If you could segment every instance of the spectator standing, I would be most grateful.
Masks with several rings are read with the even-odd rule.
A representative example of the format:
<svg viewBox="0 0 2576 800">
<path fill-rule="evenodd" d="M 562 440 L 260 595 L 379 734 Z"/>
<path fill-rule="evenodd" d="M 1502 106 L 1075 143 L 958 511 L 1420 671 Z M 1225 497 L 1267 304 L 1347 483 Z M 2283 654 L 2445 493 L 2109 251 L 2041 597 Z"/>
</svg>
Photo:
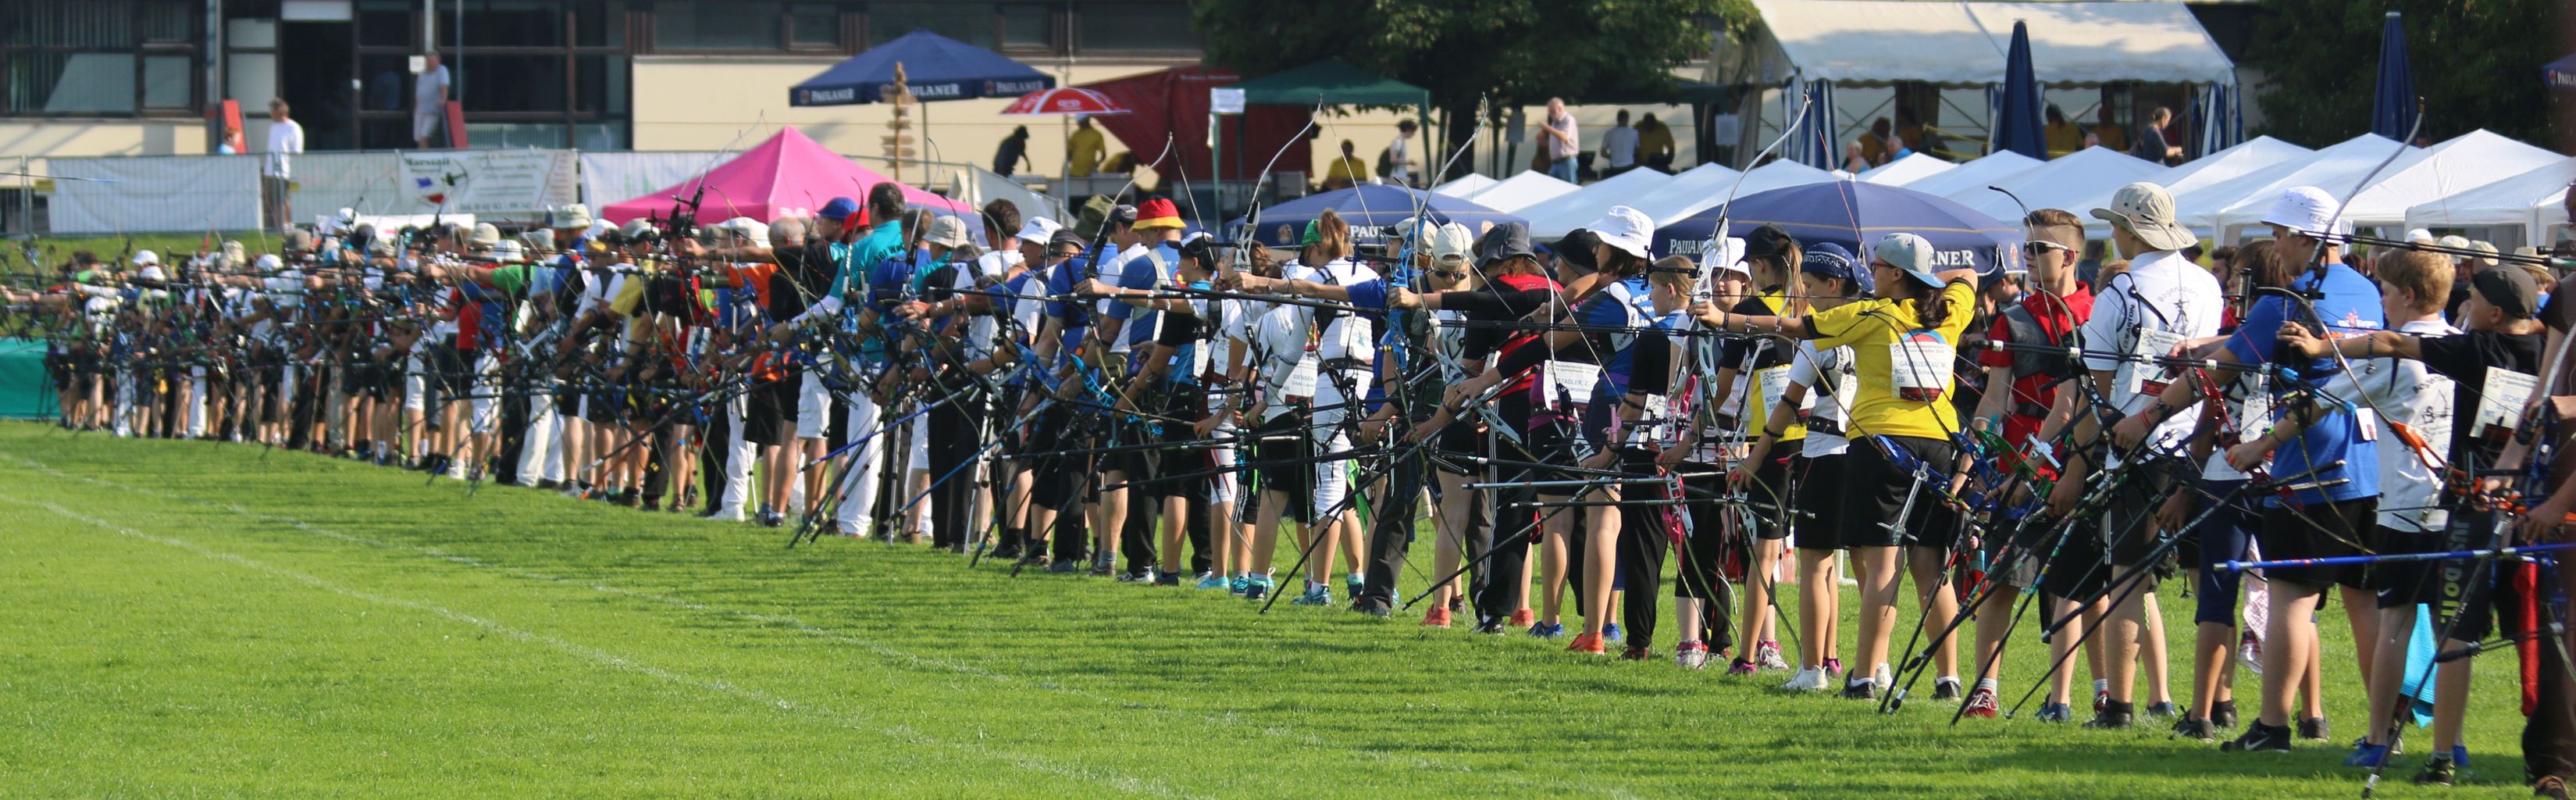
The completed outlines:
<svg viewBox="0 0 2576 800">
<path fill-rule="evenodd" d="M 1575 157 L 1580 151 L 1579 128 L 1575 119 L 1566 109 L 1564 101 L 1560 98 L 1551 98 L 1546 105 L 1547 116 L 1538 133 L 1540 149 L 1547 159 L 1546 172 L 1552 177 L 1572 183 L 1577 180 Z"/>
<path fill-rule="evenodd" d="M 1417 129 L 1417 123 L 1411 119 L 1403 119 L 1397 123 L 1398 135 L 1381 154 L 1378 172 L 1385 181 L 1392 184 L 1410 186 L 1412 177 L 1409 156 L 1409 142 Z"/>
<path fill-rule="evenodd" d="M 1615 126 L 1605 132 L 1601 141 L 1601 151 L 1606 163 L 1601 175 L 1606 178 L 1626 172 L 1635 167 L 1640 133 L 1630 126 L 1629 113 L 1624 109 L 1617 112 Z"/>
<path fill-rule="evenodd" d="M 2089 131 L 2096 138 L 2087 145 L 2097 145 L 2123 151 L 2128 151 L 2128 137 L 2119 125 L 2114 122 L 2111 108 L 2107 103 L 2099 107 L 2096 125 Z"/>
<path fill-rule="evenodd" d="M 1347 139 L 1340 142 L 1340 155 L 1332 161 L 1328 168 L 1323 184 L 1325 191 L 1347 188 L 1367 181 L 1369 172 L 1366 164 L 1355 156 L 1355 144 Z"/>
<path fill-rule="evenodd" d="M 1068 177 L 1089 177 L 1096 173 L 1105 155 L 1105 141 L 1100 131 L 1094 128 L 1088 116 L 1077 117 L 1077 128 L 1067 139 L 1067 148 L 1069 163 Z"/>
<path fill-rule="evenodd" d="M 2044 141 L 2050 159 L 2061 157 L 2081 150 L 2086 146 L 2085 133 L 2080 127 L 2070 123 L 2056 105 L 2052 104 L 2045 108 L 2046 124 L 2044 128 Z"/>
<path fill-rule="evenodd" d="M 1026 151 L 1028 139 L 1030 135 L 1026 125 L 1015 127 L 1014 132 L 1001 143 L 994 158 L 993 172 L 1008 178 L 1013 175 L 1020 163 L 1027 160 Z"/>
<path fill-rule="evenodd" d="M 1637 123 L 1638 161 L 1644 165 L 1670 174 L 1677 154 L 1677 147 L 1673 132 L 1652 113 L 1648 113 Z"/>
<path fill-rule="evenodd" d="M 268 135 L 262 182 L 264 204 L 268 212 L 269 223 L 282 228 L 291 224 L 291 208 L 289 202 L 291 169 L 290 155 L 303 152 L 305 145 L 304 132 L 299 123 L 290 118 L 289 104 L 281 99 L 272 99 L 269 104 L 269 115 L 272 122 Z"/>
<path fill-rule="evenodd" d="M 2129 151 L 2132 156 L 2157 163 L 2171 165 L 2179 162 L 2183 149 L 2168 142 L 2165 128 L 2172 118 L 2171 109 L 2157 106 L 2150 114 L 2146 125 L 2142 127 L 2137 138 Z"/>
<path fill-rule="evenodd" d="M 431 52 L 424 56 L 424 67 L 414 83 L 413 130 L 417 147 L 421 149 L 433 149 L 442 138 L 443 117 L 451 86 L 451 73 L 443 66 L 439 53 Z"/>
</svg>

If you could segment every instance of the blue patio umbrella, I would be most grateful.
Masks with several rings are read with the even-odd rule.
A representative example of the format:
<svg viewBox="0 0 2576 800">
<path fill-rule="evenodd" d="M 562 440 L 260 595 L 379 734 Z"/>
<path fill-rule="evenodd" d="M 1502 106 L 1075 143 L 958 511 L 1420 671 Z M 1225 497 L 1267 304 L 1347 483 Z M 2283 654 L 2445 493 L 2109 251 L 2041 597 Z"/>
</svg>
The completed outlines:
<svg viewBox="0 0 2576 800">
<path fill-rule="evenodd" d="M 2038 160 L 2047 160 L 2049 156 L 2043 137 L 2043 122 L 2041 92 L 2035 77 L 2029 37 L 2025 23 L 2016 19 L 2007 59 L 2004 87 L 1994 127 L 1993 150 L 2010 151 Z"/>
<path fill-rule="evenodd" d="M 2569 55 L 2547 64 L 2544 68 L 2544 81 L 2546 86 L 2552 89 L 2576 89 L 2576 55 Z"/>
<path fill-rule="evenodd" d="M 898 64 L 903 67 L 909 92 L 919 101 L 933 101 L 1016 96 L 1057 86 L 1054 78 L 1034 68 L 988 50 L 945 37 L 925 29 L 917 30 L 856 55 L 791 88 L 791 106 L 827 106 L 883 102 Z"/>
<path fill-rule="evenodd" d="M 1658 256 L 1675 252 L 1695 252 L 1723 216 L 1729 221 L 1728 237 L 1740 237 L 1765 224 L 1777 224 L 1802 243 L 1834 242 L 1866 257 L 1865 246 L 1890 233 L 1905 232 L 1923 236 L 1936 248 L 1935 267 L 1942 270 L 1973 267 L 1980 273 L 2021 269 L 2018 247 L 2025 237 L 2019 228 L 1943 197 L 1902 188 L 1855 181 L 1835 181 L 1779 188 L 1738 198 L 1731 205 L 1715 207 L 1656 230 L 1652 249 Z"/>
<path fill-rule="evenodd" d="M 1236 233 L 1237 241 L 1252 240 L 1273 247 L 1293 247 L 1302 236 L 1306 222 L 1319 218 L 1324 210 L 1331 209 L 1351 226 L 1356 243 L 1380 243 L 1400 237 L 1402 224 L 1425 202 L 1427 215 L 1436 223 L 1458 222 L 1479 235 L 1490 224 L 1513 222 L 1526 224 L 1528 220 L 1465 200 L 1424 190 L 1369 184 L 1319 194 L 1261 210 L 1256 230 L 1244 231 L 1247 221 L 1241 217 L 1228 222 L 1225 229 Z"/>
<path fill-rule="evenodd" d="M 2404 141 L 2412 130 L 2418 113 L 2402 20 L 2399 12 L 2391 11 L 2386 14 L 2380 51 L 2380 60 L 2372 118 L 2372 133 L 2393 140 Z"/>
</svg>

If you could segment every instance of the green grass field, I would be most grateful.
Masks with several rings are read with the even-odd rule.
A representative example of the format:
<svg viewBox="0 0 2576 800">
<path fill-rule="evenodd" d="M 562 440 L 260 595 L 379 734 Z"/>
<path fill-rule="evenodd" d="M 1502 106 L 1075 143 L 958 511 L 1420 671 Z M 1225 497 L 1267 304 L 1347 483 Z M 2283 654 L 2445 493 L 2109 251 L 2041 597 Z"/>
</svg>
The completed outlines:
<svg viewBox="0 0 2576 800">
<path fill-rule="evenodd" d="M 1282 603 L 1267 616 L 1223 595 L 967 566 L 963 556 L 843 539 L 785 551 L 783 532 L 587 504 L 517 488 L 482 487 L 283 451 L 214 443 L 124 440 L 0 422 L 0 777 L 0 797 L 52 797 L 1328 797 L 2358 797 L 2361 773 L 2336 766 L 2344 746 L 2308 742 L 2295 754 L 2223 754 L 2144 722 L 2132 732 L 2085 731 L 2020 719 L 1947 726 L 1951 705 L 1920 701 L 1891 717 L 1850 701 L 1771 690 L 1785 675 L 1749 679 L 1571 654 L 1521 635 L 1489 637 Z M 2418 755 L 2393 768 L 2383 797 L 2521 797 L 2511 662 L 2486 658 L 2468 742 L 2478 769 L 2460 789 L 2405 786 Z M 2328 683 L 2338 743 L 2363 726 L 2338 609 L 2329 611 Z M 2007 679 L 2007 701 L 2038 675 L 2039 647 L 2018 647 Z M 2167 597 L 2179 691 L 2189 603 Z"/>
</svg>

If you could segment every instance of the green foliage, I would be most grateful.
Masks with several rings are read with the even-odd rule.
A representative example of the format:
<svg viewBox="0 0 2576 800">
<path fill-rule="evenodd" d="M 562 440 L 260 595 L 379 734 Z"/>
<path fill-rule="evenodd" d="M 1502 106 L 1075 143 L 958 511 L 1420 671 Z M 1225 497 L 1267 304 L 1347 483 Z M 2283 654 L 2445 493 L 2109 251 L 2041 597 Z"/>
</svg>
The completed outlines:
<svg viewBox="0 0 2576 800">
<path fill-rule="evenodd" d="M 1947 724 L 1953 705 L 1930 701 L 1929 678 L 1893 717 L 1860 703 L 1778 692 L 1776 672 L 1743 679 L 1673 668 L 1670 615 L 1648 662 L 1561 653 L 1562 643 L 1418 627 L 1419 608 L 1390 620 L 1282 604 L 1266 615 L 1221 594 L 965 565 L 963 556 L 836 537 L 784 551 L 784 531 L 619 509 L 516 488 L 462 483 L 259 446 L 113 439 L 18 422 L 0 426 L 0 768 L 6 797 L 728 798 L 1449 797 L 1821 798 L 2352 798 L 2364 773 L 2335 766 L 2363 722 L 2342 610 L 2324 612 L 2325 694 L 2338 737 L 2284 754 L 2220 754 L 2212 744 L 2172 740 L 2158 721 L 2115 733 L 2017 719 Z M 2422 756 L 2406 755 L 2379 790 L 2388 799 L 2527 796 L 2519 781 L 2516 672 L 2509 652 L 2480 659 L 2465 738 L 2476 765 L 2459 790 L 2415 788 L 2403 779 Z M 2172 687 L 2188 700 L 2192 604 L 2170 580 L 2162 603 Z M 2006 651 L 2007 694 L 2019 695 L 2046 667 L 2033 613 Z M 1435 532 L 1424 525 L 1400 587 L 1408 596 L 1424 584 Z M 1851 660 L 1857 605 L 1843 590 L 1842 658 Z M 2258 678 L 2240 670 L 2236 696 L 2250 721 Z M 1780 629 L 1796 631 L 1794 591 L 1785 585 Z M 1902 644 L 1918 614 L 1899 608 L 1895 638 Z M 1281 536 L 1280 567 L 1295 560 L 1293 536 Z"/>
<path fill-rule="evenodd" d="M 2555 58 L 2562 3 L 2552 0 L 2384 0 L 2359 4 L 2346 0 L 2268 0 L 2247 59 L 2265 71 L 2268 85 L 2258 98 L 2265 117 L 2264 133 L 2305 146 L 2322 147 L 2369 131 L 2378 65 L 2377 52 L 2387 10 L 2403 13 L 2415 90 L 2426 104 L 2422 136 L 2435 142 L 2481 128 L 2526 142 L 2548 143 L 2548 95 L 2540 75 L 2541 66 Z"/>
</svg>

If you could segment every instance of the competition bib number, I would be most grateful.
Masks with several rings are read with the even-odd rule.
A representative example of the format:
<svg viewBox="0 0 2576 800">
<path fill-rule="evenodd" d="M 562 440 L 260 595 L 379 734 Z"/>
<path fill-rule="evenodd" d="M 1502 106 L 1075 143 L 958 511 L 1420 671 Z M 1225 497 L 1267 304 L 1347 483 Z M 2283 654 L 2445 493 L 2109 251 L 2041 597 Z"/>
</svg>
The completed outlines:
<svg viewBox="0 0 2576 800">
<path fill-rule="evenodd" d="M 1789 366 L 1780 366 L 1755 371 L 1755 377 L 1761 400 L 1763 413 L 1768 414 L 1783 401 L 1789 382 Z M 1796 418 L 1801 424 L 1812 415 L 1816 400 L 1816 393 L 1810 392 L 1801 401 L 1796 411 Z"/>
<path fill-rule="evenodd" d="M 2537 387 L 2537 376 L 2491 366 L 2486 369 L 2483 389 L 2473 424 L 2473 432 L 2476 437 L 2491 444 L 2500 443 L 2508 439 L 2520 424 L 2523 410 Z"/>
<path fill-rule="evenodd" d="M 2181 334 L 2158 330 L 2142 330 L 2129 354 L 2133 360 L 2123 366 L 2128 376 L 2122 388 L 2131 395 L 2160 395 L 2177 377 L 2177 370 L 2156 364 L 2154 360 L 2164 358 L 2175 350 L 2183 341 Z"/>
<path fill-rule="evenodd" d="M 1284 395 L 1293 403 L 1310 401 L 1315 394 L 1320 363 L 1318 357 L 1310 352 L 1299 361 L 1290 373 L 1282 390 Z"/>
<path fill-rule="evenodd" d="M 1954 345 L 1935 331 L 1918 329 L 1902 335 L 1899 340 L 1888 345 L 1890 352 L 1891 382 L 1900 398 L 1913 402 L 1928 403 L 1940 400 L 1948 391 L 1952 378 L 1951 366 L 1956 357 Z"/>
<path fill-rule="evenodd" d="M 1601 376 L 1601 368 L 1593 364 L 1563 361 L 1547 362 L 1546 370 L 1550 396 L 1564 398 L 1566 402 L 1577 405 L 1583 405 L 1591 402 L 1594 388 Z"/>
</svg>

